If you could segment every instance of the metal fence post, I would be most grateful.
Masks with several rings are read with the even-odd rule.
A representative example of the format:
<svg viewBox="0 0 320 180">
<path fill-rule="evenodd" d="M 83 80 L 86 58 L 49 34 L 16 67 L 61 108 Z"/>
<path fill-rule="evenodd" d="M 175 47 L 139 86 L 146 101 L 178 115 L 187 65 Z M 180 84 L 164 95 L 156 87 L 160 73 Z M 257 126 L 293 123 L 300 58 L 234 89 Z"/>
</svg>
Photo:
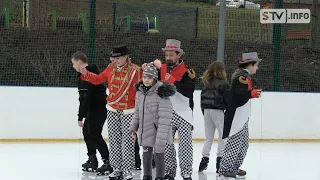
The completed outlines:
<svg viewBox="0 0 320 180">
<path fill-rule="evenodd" d="M 274 64 L 273 85 L 274 91 L 279 91 L 280 68 L 281 50 L 281 24 L 274 24 L 273 31 L 273 37 L 274 55 Z M 284 0 L 276 0 L 275 3 L 275 8 L 277 9 L 281 9 L 283 6 L 282 1 Z"/>
<path fill-rule="evenodd" d="M 91 0 L 90 3 L 90 24 L 89 41 L 89 60 L 92 62 L 90 63 L 94 63 L 95 59 L 95 45 L 96 27 L 96 0 Z"/>
<path fill-rule="evenodd" d="M 223 0 L 221 2 L 220 0 L 220 5 L 219 20 L 219 24 L 218 41 L 217 59 L 217 61 L 225 62 L 224 61 L 224 55 L 225 37 L 225 30 L 226 12 L 226 2 L 227 1 Z"/>
<path fill-rule="evenodd" d="M 195 38 L 198 38 L 198 21 L 199 13 L 199 9 L 197 6 L 195 13 L 196 13 L 195 26 Z"/>
<path fill-rule="evenodd" d="M 113 31 L 116 32 L 116 13 L 117 3 L 113 3 Z"/>
</svg>

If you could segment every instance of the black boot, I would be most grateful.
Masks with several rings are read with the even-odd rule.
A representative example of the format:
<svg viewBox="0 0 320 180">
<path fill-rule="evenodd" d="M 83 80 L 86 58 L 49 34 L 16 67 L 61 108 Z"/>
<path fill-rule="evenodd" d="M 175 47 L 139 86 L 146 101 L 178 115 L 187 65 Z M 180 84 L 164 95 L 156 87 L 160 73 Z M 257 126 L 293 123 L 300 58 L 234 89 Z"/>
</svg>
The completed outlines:
<svg viewBox="0 0 320 180">
<path fill-rule="evenodd" d="M 152 180 L 152 176 L 148 175 L 144 175 L 143 178 L 143 180 Z"/>
<path fill-rule="evenodd" d="M 104 163 L 101 167 L 97 169 L 98 175 L 107 175 L 112 173 L 113 171 L 113 169 L 110 164 L 109 160 L 105 159 L 102 159 L 102 160 Z"/>
<path fill-rule="evenodd" d="M 220 164 L 222 157 L 217 157 L 216 162 L 216 173 L 218 173 L 220 166 Z"/>
<path fill-rule="evenodd" d="M 98 162 L 96 156 L 97 155 L 91 155 L 93 156 L 89 156 L 89 158 L 87 162 L 83 164 L 82 165 L 83 169 L 81 170 L 85 171 L 90 172 L 95 172 L 97 170 L 98 166 Z"/>
<path fill-rule="evenodd" d="M 209 162 L 209 158 L 205 157 L 203 157 L 200 163 L 199 168 L 199 172 L 201 172 L 207 169 L 208 164 Z"/>
<path fill-rule="evenodd" d="M 172 176 L 168 174 L 164 176 L 164 179 L 169 180 L 174 180 L 176 179 Z"/>
<path fill-rule="evenodd" d="M 164 180 L 164 178 L 162 177 L 156 177 L 155 180 Z"/>
<path fill-rule="evenodd" d="M 152 157 L 152 167 L 153 169 L 156 168 L 154 157 L 154 154 Z"/>
<path fill-rule="evenodd" d="M 139 150 L 140 152 L 140 147 L 137 140 L 135 142 L 135 170 L 142 170 L 141 167 L 141 160 Z"/>
</svg>

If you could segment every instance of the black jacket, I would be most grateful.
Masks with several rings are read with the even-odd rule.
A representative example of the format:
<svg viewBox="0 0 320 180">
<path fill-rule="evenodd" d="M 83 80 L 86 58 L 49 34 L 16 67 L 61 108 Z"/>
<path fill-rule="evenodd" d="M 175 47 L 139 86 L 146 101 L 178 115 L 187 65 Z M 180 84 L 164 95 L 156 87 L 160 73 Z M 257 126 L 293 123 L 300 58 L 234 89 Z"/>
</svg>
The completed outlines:
<svg viewBox="0 0 320 180">
<path fill-rule="evenodd" d="M 80 78 L 81 74 L 79 73 L 78 87 L 79 97 L 79 102 L 80 102 L 78 114 L 78 121 L 82 121 L 84 117 L 85 118 L 86 118 L 88 113 L 93 111 L 96 112 L 105 112 L 106 107 L 106 99 L 107 97 L 106 92 L 106 88 L 104 84 L 96 85 L 91 84 L 90 82 L 84 81 Z M 97 66 L 93 64 L 92 65 L 88 65 L 86 68 L 88 71 L 93 73 L 98 74 L 100 73 Z"/>
<path fill-rule="evenodd" d="M 238 69 L 232 74 L 231 81 L 231 85 L 230 92 L 229 90 L 227 101 L 228 99 L 228 105 L 225 112 L 224 123 L 223 139 L 228 137 L 232 126 L 237 124 L 238 122 L 234 118 L 238 108 L 242 107 L 244 105 L 251 99 L 252 84 L 251 80 L 249 83 L 248 79 L 251 79 L 250 74 L 246 71 L 243 69 Z M 250 112 L 250 108 L 246 110 Z M 244 117 L 248 119 L 250 118 L 248 117 Z"/>
<path fill-rule="evenodd" d="M 201 92 L 201 109 L 218 109 L 225 110 L 227 105 L 227 95 L 230 88 L 230 86 L 227 80 L 216 79 L 212 79 L 210 80 L 209 81 L 209 85 L 205 84 L 203 89 Z"/>
</svg>

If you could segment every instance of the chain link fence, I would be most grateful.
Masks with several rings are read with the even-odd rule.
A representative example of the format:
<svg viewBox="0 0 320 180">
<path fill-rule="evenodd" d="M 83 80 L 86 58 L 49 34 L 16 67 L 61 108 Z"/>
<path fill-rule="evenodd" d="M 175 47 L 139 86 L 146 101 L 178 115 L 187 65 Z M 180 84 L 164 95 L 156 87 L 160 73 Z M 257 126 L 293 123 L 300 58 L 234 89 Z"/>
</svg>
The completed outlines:
<svg viewBox="0 0 320 180">
<path fill-rule="evenodd" d="M 77 80 L 77 75 L 72 68 L 70 57 L 73 52 L 80 50 L 90 54 L 90 62 L 98 65 L 101 71 L 105 68 L 109 62 L 108 54 L 112 46 L 120 44 L 127 44 L 132 52 L 131 57 L 134 62 L 140 65 L 158 58 L 164 60 L 164 55 L 161 49 L 165 44 L 166 38 L 176 38 L 182 42 L 182 47 L 186 53 L 183 58 L 189 66 L 195 69 L 199 77 L 211 62 L 216 60 L 219 17 L 219 7 L 214 4 L 209 7 L 181 7 L 132 3 L 114 3 L 98 0 L 93 7 L 90 0 L 28 0 L 2 0 L 0 4 L 0 51 L 2 57 L 0 63 L 0 85 L 21 86 L 46 86 L 75 87 Z M 308 24 L 293 25 L 285 24 L 281 25 L 280 58 L 276 54 L 274 34 L 273 26 L 260 24 L 258 10 L 242 8 L 227 8 L 225 56 L 225 62 L 229 78 L 236 67 L 236 62 L 243 52 L 250 51 L 257 51 L 263 60 L 258 73 L 254 78 L 256 86 L 269 91 L 278 90 L 282 91 L 319 92 L 320 84 L 317 80 L 320 75 L 319 67 L 320 63 L 319 43 L 320 39 L 319 6 L 295 4 L 284 4 L 284 8 L 308 8 L 312 10 L 312 22 Z M 307 34 L 302 39 L 289 36 L 294 32 L 298 32 Z M 197 89 L 201 89 L 201 83 L 197 80 Z M 268 7 L 264 3 L 260 7 Z M 154 30 L 148 33 L 149 28 Z"/>
</svg>

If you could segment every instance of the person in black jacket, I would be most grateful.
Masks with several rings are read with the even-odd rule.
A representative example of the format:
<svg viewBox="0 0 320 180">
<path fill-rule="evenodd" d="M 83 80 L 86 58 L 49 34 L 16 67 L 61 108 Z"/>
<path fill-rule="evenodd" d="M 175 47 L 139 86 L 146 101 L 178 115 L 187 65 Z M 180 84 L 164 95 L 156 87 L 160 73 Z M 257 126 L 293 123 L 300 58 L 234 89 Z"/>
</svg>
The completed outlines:
<svg viewBox="0 0 320 180">
<path fill-rule="evenodd" d="M 228 91 L 230 86 L 227 80 L 225 68 L 224 63 L 216 61 L 210 65 L 201 78 L 204 85 L 204 87 L 201 93 L 201 108 L 204 114 L 205 136 L 204 146 L 202 152 L 202 159 L 199 166 L 199 172 L 204 171 L 208 166 L 211 148 L 214 138 L 216 128 L 219 135 L 218 140 L 218 144 L 216 164 L 216 172 L 217 174 L 220 166 L 220 161 L 222 157 L 224 148 L 227 140 L 222 139 L 223 132 L 224 118 L 224 111 L 226 108 L 226 99 Z"/>
<path fill-rule="evenodd" d="M 238 65 L 240 67 L 231 75 L 231 88 L 228 94 L 227 102 L 228 104 L 225 113 L 223 134 L 222 138 L 227 140 L 224 152 L 221 161 L 219 171 L 219 180 L 234 180 L 237 178 L 245 178 L 246 174 L 246 171 L 240 169 L 241 166 L 246 156 L 249 145 L 249 132 L 248 127 L 249 119 L 251 111 L 251 99 L 260 97 L 262 90 L 260 89 L 253 89 L 251 76 L 257 72 L 258 68 L 258 64 L 262 61 L 258 56 L 257 52 L 251 52 L 249 53 L 243 53 Z"/>
<path fill-rule="evenodd" d="M 84 171 L 112 172 L 109 161 L 109 152 L 108 147 L 102 136 L 102 132 L 105 121 L 107 116 L 106 103 L 106 88 L 104 84 L 97 85 L 93 85 L 89 82 L 83 81 L 80 78 L 81 73 L 79 73 L 78 87 L 80 106 L 79 104 L 78 120 L 78 125 L 83 128 L 83 134 L 84 138 L 87 148 L 87 154 L 89 158 L 87 162 L 82 165 Z M 81 67 L 85 67 L 88 71 L 100 74 L 97 66 L 93 64 L 88 66 L 87 58 L 85 53 L 78 51 L 72 55 L 72 61 L 73 67 L 78 73 Z M 96 154 L 97 149 L 101 155 L 102 159 L 104 163 L 99 169 Z M 86 121 L 83 124 L 83 119 Z"/>
</svg>

